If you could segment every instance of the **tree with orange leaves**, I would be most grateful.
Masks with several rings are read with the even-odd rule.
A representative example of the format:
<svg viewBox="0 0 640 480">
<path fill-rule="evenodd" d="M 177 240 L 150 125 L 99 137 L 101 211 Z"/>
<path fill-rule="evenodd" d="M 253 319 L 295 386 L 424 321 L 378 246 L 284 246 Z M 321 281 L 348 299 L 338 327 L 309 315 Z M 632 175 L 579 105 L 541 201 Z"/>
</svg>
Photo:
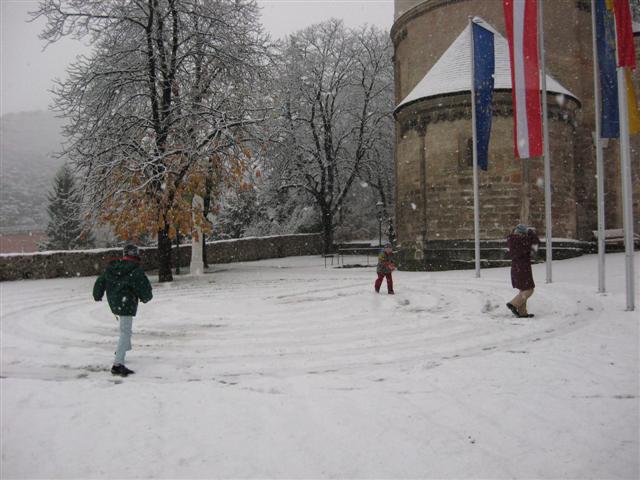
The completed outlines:
<svg viewBox="0 0 640 480">
<path fill-rule="evenodd" d="M 79 0 L 43 0 L 33 17 L 46 17 L 47 23 L 41 37 L 51 44 L 65 36 L 88 37 L 93 47 L 92 53 L 69 66 L 67 80 L 57 82 L 55 108 L 70 121 L 64 131 L 68 139 L 64 152 L 83 175 L 84 196 L 98 221 L 111 224 L 121 238 L 134 239 L 144 234 L 157 234 L 159 281 L 171 281 L 171 240 L 178 233 L 191 235 L 193 222 L 205 224 L 204 213 L 196 212 L 192 217 L 191 198 L 195 194 L 212 196 L 219 189 L 242 180 L 248 153 L 244 145 L 248 129 L 263 113 L 256 87 L 264 76 L 265 43 L 258 20 L 258 10 L 254 1 L 204 2 L 197 0 L 151 0 L 132 2 L 110 2 Z"/>
</svg>

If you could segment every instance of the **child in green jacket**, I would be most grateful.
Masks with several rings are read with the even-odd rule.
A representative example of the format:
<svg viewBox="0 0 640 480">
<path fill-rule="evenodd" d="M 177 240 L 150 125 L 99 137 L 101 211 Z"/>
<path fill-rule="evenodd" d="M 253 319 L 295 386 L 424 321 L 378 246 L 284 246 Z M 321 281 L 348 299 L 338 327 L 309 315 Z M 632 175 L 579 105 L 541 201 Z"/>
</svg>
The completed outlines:
<svg viewBox="0 0 640 480">
<path fill-rule="evenodd" d="M 140 260 L 138 248 L 134 245 L 130 244 L 124 247 L 122 258 L 114 259 L 110 262 L 105 272 L 98 277 L 93 288 L 93 296 L 96 301 L 101 301 L 106 290 L 109 306 L 113 314 L 119 317 L 119 326 L 120 334 L 114 361 L 111 371 L 113 375 L 125 376 L 135 373 L 124 365 L 126 351 L 131 350 L 132 319 L 136 315 L 139 300 L 145 303 L 152 299 L 152 288 L 148 279 L 139 264 Z"/>
</svg>

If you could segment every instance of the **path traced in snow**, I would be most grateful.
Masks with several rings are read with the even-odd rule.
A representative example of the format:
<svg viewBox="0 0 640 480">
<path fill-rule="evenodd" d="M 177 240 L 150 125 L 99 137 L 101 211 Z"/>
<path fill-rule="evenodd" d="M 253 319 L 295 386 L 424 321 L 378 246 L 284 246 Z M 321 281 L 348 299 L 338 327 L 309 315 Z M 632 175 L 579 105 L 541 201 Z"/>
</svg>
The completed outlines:
<svg viewBox="0 0 640 480">
<path fill-rule="evenodd" d="M 124 380 L 108 374 L 117 335 L 116 322 L 105 304 L 90 299 L 94 277 L 2 283 L 1 478 L 329 478 L 639 478 L 638 316 L 624 310 L 623 294 L 596 295 L 596 256 L 553 263 L 555 284 L 544 285 L 544 264 L 533 267 L 539 286 L 529 305 L 535 319 L 514 319 L 503 304 L 512 297 L 508 269 L 484 270 L 480 280 L 470 271 L 428 273 L 395 272 L 396 296 L 373 293 L 374 268 L 325 269 L 321 257 L 301 257 L 217 266 L 200 279 L 182 275 L 172 285 L 153 282 L 155 299 L 142 307 L 134 323 L 134 347 L 126 363 L 138 373 Z M 607 255 L 608 285 L 611 292 L 623 286 L 623 254 Z"/>
</svg>

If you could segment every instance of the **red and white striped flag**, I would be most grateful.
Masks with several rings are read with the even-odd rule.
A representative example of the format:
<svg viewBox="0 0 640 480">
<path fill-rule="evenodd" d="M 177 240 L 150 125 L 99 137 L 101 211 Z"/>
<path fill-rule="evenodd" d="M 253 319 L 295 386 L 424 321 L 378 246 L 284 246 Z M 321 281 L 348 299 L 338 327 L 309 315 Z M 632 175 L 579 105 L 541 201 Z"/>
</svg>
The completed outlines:
<svg viewBox="0 0 640 480">
<path fill-rule="evenodd" d="M 503 0 L 507 35 L 509 45 L 511 68 L 512 92 L 515 126 L 514 130 L 515 144 L 515 154 L 517 158 L 526 158 L 543 156 L 543 145 L 538 44 L 538 15 L 537 0 Z"/>
<path fill-rule="evenodd" d="M 618 67 L 628 67 L 632 69 L 636 69 L 636 61 L 633 35 L 632 18 L 629 0 L 615 0 L 613 1 L 615 15 L 618 56 Z"/>
</svg>

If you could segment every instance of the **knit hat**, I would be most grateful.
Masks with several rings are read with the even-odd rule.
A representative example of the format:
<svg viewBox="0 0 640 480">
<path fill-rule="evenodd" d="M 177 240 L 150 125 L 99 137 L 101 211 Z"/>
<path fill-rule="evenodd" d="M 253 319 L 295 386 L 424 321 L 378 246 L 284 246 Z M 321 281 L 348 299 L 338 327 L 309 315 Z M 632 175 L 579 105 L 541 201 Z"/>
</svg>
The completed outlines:
<svg viewBox="0 0 640 480">
<path fill-rule="evenodd" d="M 139 257 L 139 250 L 137 246 L 133 244 L 128 244 L 124 246 L 123 251 L 123 255 L 126 256 L 135 257 Z"/>
<path fill-rule="evenodd" d="M 518 224 L 515 228 L 515 230 L 517 233 L 526 234 L 528 230 L 528 228 L 526 225 L 522 224 Z"/>
</svg>

